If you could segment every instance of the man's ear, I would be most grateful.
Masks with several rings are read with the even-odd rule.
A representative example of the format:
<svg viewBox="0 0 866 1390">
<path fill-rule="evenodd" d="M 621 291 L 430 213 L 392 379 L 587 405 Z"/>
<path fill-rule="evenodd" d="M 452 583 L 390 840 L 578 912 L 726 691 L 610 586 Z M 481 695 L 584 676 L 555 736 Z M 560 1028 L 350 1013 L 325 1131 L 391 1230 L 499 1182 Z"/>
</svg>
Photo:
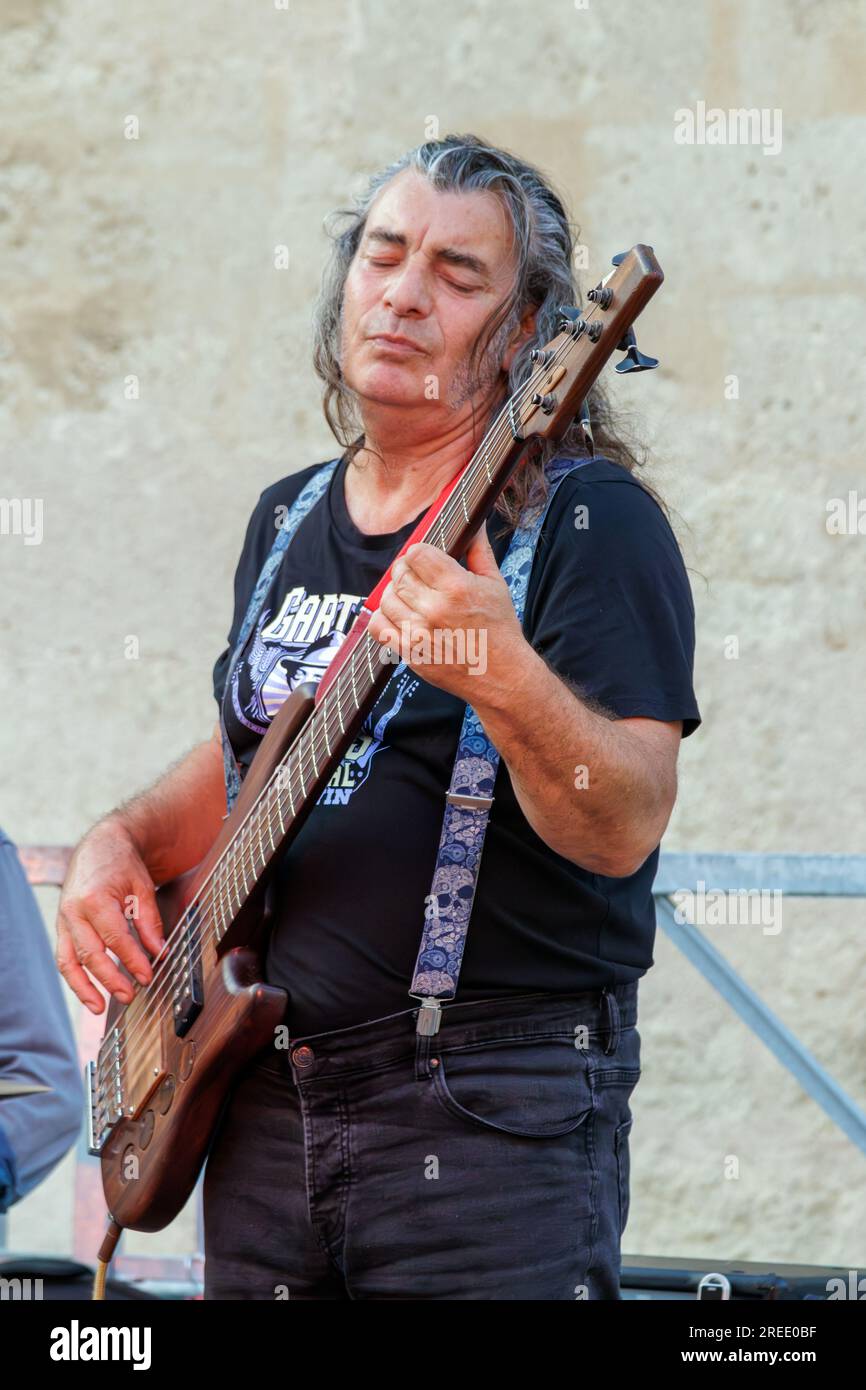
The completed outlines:
<svg viewBox="0 0 866 1390">
<path fill-rule="evenodd" d="M 538 309 L 538 305 L 532 305 L 525 311 L 518 326 L 511 339 L 503 357 L 502 370 L 507 372 L 510 368 L 514 358 L 523 346 L 534 337 L 536 329 L 536 317 Z"/>
</svg>

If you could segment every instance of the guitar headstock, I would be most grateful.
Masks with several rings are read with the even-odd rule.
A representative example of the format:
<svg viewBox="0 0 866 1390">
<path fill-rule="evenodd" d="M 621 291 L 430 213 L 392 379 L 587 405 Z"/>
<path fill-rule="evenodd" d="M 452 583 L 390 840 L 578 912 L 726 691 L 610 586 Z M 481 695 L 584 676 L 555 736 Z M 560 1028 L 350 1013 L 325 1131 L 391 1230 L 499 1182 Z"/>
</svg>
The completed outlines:
<svg viewBox="0 0 866 1390">
<path fill-rule="evenodd" d="M 638 352 L 633 327 L 634 322 L 665 278 L 651 247 L 640 244 L 613 259 L 614 269 L 587 296 L 593 308 L 583 318 L 576 309 L 561 305 L 560 331 L 545 347 L 534 354 L 535 371 L 514 398 L 513 410 L 514 422 L 523 437 L 536 436 L 556 440 L 566 432 L 601 369 L 618 348 L 627 354 L 616 366 L 621 373 L 646 370 L 657 365 L 657 361 Z"/>
</svg>

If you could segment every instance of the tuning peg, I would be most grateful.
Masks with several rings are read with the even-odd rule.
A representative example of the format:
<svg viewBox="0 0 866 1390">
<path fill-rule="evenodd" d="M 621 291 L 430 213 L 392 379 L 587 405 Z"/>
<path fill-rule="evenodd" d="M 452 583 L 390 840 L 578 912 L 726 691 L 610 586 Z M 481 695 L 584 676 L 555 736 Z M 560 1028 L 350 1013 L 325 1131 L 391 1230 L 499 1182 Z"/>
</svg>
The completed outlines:
<svg viewBox="0 0 866 1390">
<path fill-rule="evenodd" d="M 633 329 L 629 328 L 617 346 L 617 350 L 623 351 L 626 355 L 619 363 L 615 364 L 615 369 L 618 373 L 622 374 L 653 369 L 659 365 L 658 360 L 643 354 L 639 351 Z"/>
<path fill-rule="evenodd" d="M 607 309 L 612 301 L 613 297 L 613 292 L 609 286 L 605 286 L 601 284 L 588 291 L 587 296 L 588 300 L 598 304 L 601 309 Z"/>
<path fill-rule="evenodd" d="M 585 329 L 586 325 L 579 309 L 573 306 L 563 305 L 558 306 L 559 319 L 557 323 L 557 332 L 569 332 L 573 338 L 577 339 Z"/>
</svg>

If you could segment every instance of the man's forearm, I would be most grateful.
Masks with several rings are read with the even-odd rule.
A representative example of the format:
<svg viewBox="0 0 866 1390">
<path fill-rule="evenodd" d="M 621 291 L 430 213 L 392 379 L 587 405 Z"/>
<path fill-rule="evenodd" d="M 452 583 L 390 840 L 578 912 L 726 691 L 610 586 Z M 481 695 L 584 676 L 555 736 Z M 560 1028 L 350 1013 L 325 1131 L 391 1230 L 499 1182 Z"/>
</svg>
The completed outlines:
<svg viewBox="0 0 866 1390">
<path fill-rule="evenodd" d="M 226 809 L 222 756 L 214 738 L 196 747 L 167 770 L 153 786 L 123 803 L 105 818 L 105 823 L 119 824 L 130 834 L 152 878 L 158 886 L 198 864 L 217 837 Z"/>
<path fill-rule="evenodd" d="M 512 660 L 508 675 L 480 677 L 478 699 L 471 701 L 486 731 L 506 763 L 519 804 L 532 828 L 553 850 L 590 871 L 614 877 L 634 872 L 659 842 L 667 822 L 671 800 L 670 775 L 644 744 L 619 722 L 597 714 L 579 699 L 526 641 Z"/>
</svg>

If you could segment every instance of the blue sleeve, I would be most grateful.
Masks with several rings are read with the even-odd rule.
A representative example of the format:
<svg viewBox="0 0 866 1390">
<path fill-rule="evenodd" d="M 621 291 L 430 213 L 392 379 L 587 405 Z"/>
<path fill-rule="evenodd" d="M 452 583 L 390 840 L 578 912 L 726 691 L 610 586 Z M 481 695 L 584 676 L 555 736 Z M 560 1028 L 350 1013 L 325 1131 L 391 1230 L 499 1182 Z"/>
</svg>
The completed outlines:
<svg viewBox="0 0 866 1390">
<path fill-rule="evenodd" d="M 0 1213 L 4 1212 L 19 1198 L 15 1160 L 13 1153 L 1 1124 L 0 1127 Z"/>
<path fill-rule="evenodd" d="M 664 721 L 683 720 L 683 738 L 695 731 L 701 720 L 693 686 L 695 615 L 691 589 L 679 546 L 666 516 L 654 498 L 617 465 L 593 464 L 564 480 L 552 502 L 539 545 L 541 572 L 527 618 L 526 637 L 557 672 L 571 681 L 582 698 L 621 718 L 646 717 Z"/>
<path fill-rule="evenodd" d="M 13 844 L 0 829 L 0 959 L 4 965 L 0 977 L 0 1076 L 5 1080 L 51 1087 L 46 1091 L 23 1096 L 0 1097 L 0 1210 L 5 1210 L 47 1176 L 74 1143 L 81 1129 L 84 1099 L 76 1046 L 59 975 L 41 914 Z"/>
</svg>

